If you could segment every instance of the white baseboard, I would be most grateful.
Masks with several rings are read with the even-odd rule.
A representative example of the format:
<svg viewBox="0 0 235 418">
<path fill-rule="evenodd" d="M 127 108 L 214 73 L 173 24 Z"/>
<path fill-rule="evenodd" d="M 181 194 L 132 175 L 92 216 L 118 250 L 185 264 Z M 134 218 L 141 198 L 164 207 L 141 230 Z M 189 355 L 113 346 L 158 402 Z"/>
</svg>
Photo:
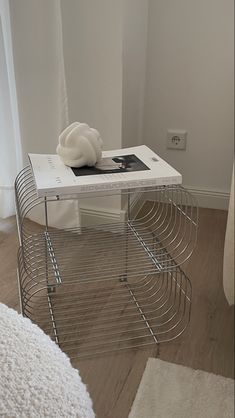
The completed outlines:
<svg viewBox="0 0 235 418">
<path fill-rule="evenodd" d="M 111 209 L 90 208 L 86 207 L 80 207 L 81 225 L 97 225 L 118 222 L 124 222 L 127 211 L 127 205 L 125 204 L 124 208 L 119 210 Z M 184 185 L 184 188 L 194 195 L 197 200 L 199 207 L 226 210 L 228 210 L 229 194 L 230 193 L 216 190 L 199 189 L 195 187 L 187 186 Z M 131 204 L 134 209 L 132 215 L 133 216 L 139 211 L 143 202 L 140 198 L 141 193 L 136 193 L 131 196 Z M 145 198 L 148 199 L 147 193 Z M 149 196 L 149 197 L 151 201 L 151 196 Z"/>
<path fill-rule="evenodd" d="M 189 191 L 192 195 L 194 195 L 197 200 L 198 204 L 199 207 L 216 209 L 227 210 L 228 210 L 229 196 L 230 196 L 229 192 L 225 192 L 223 191 L 217 190 L 199 189 L 195 187 L 189 186 L 184 185 L 184 188 Z"/>
<path fill-rule="evenodd" d="M 128 205 L 126 199 L 123 209 L 117 210 L 116 209 L 88 207 L 84 206 L 85 207 L 80 207 L 81 226 L 90 225 L 97 225 L 113 223 L 118 222 L 124 222 L 128 211 Z M 131 217 L 133 217 L 138 213 L 142 206 L 143 202 L 141 198 L 142 193 L 135 193 L 131 195 L 130 205 L 131 203 Z"/>
<path fill-rule="evenodd" d="M 80 207 L 81 224 L 82 226 L 89 225 L 98 225 L 111 223 L 118 222 L 123 222 L 125 218 L 125 211 L 120 209 L 121 210 L 93 208 Z"/>
</svg>

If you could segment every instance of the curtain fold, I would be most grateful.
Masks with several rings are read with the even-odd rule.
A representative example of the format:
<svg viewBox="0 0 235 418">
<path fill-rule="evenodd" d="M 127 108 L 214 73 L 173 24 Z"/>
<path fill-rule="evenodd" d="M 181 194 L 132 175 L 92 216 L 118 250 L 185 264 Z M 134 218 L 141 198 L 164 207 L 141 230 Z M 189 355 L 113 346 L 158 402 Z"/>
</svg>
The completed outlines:
<svg viewBox="0 0 235 418">
<path fill-rule="evenodd" d="M 15 77 L 10 22 L 9 3 L 5 0 L 0 0 L 0 217 L 3 218 L 15 214 L 14 199 L 14 188 L 13 186 L 15 177 L 23 165 L 18 111 Z"/>
<path fill-rule="evenodd" d="M 0 103 L 1 123 L 0 135 L 1 139 L 0 166 L 0 217 L 6 217 L 15 213 L 13 186 L 15 176 L 23 166 L 28 164 L 27 153 L 37 153 L 54 154 L 60 132 L 69 124 L 68 111 L 68 106 L 63 51 L 62 20 L 61 15 L 60 0 L 0 0 L 1 31 L 0 38 L 1 45 L 0 60 L 0 82 L 1 96 Z M 66 217 L 73 219 L 75 227 L 79 223 L 77 203 L 73 200 L 52 206 L 51 226 L 59 226 L 62 215 L 64 225 Z M 40 212 L 39 210 L 35 220 L 40 221 Z"/>
<path fill-rule="evenodd" d="M 228 302 L 230 306 L 235 303 L 234 286 L 234 165 L 233 167 L 232 179 L 231 186 L 231 190 L 228 213 L 227 224 L 225 239 L 224 253 L 223 274 L 223 280 L 224 292 Z"/>
<path fill-rule="evenodd" d="M 13 51 L 16 84 L 22 145 L 24 160 L 28 152 L 45 153 L 54 153 L 60 132 L 68 125 L 68 110 L 64 66 L 60 0 L 9 0 Z"/>
</svg>

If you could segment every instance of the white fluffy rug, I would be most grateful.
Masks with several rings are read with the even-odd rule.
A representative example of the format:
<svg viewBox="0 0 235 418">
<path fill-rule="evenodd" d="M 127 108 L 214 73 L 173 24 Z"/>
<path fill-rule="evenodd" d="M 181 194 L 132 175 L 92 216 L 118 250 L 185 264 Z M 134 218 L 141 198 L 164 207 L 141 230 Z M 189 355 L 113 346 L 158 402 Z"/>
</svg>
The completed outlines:
<svg viewBox="0 0 235 418">
<path fill-rule="evenodd" d="M 32 324 L 30 320 L 24 318 L 16 312 L 0 303 L 0 417 L 9 418 L 42 418 L 46 417 L 51 418 L 93 418 L 95 417 L 92 407 L 92 403 L 85 386 L 82 382 L 77 370 L 72 367 L 69 359 L 50 338 L 43 333 L 36 325 Z"/>
<path fill-rule="evenodd" d="M 230 418 L 234 418 L 234 380 L 202 371 L 193 369 L 170 363 L 157 359 L 150 358 L 147 363 L 137 394 L 130 413 L 129 418 Z"/>
</svg>

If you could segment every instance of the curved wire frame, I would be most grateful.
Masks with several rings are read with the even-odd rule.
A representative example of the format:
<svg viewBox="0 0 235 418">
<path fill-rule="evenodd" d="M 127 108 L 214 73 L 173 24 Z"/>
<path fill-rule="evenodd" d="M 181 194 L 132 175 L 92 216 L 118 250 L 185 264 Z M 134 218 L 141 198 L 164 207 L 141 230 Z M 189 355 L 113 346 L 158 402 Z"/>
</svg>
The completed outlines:
<svg viewBox="0 0 235 418">
<path fill-rule="evenodd" d="M 46 198 L 38 197 L 30 167 L 26 167 L 18 176 L 15 183 L 16 201 L 19 233 L 24 255 L 25 270 L 33 277 L 46 277 L 51 283 L 63 280 L 76 281 L 78 276 L 85 280 L 115 279 L 121 274 L 131 277 L 137 274 L 153 274 L 157 272 L 168 271 L 182 264 L 189 259 L 195 247 L 197 238 L 198 212 L 195 200 L 186 190 L 179 186 L 163 186 L 137 190 L 140 197 L 139 201 L 142 205 L 142 209 L 134 217 L 130 215 L 125 222 L 119 222 L 91 227 L 70 228 L 62 230 L 49 227 L 46 231 L 44 225 L 40 225 L 27 221 L 35 208 L 41 213 L 41 219 L 46 221 L 45 204 L 49 207 L 51 202 L 64 200 L 64 197 Z M 97 268 L 102 260 L 102 267 L 94 270 L 91 266 L 95 258 Z M 129 199 L 136 194 L 136 190 L 128 192 Z M 101 258 L 105 251 L 108 257 Z M 76 198 L 79 196 L 69 196 L 69 199 Z M 128 193 L 125 191 L 117 192 L 121 194 Z"/>
<path fill-rule="evenodd" d="M 181 269 L 177 268 L 173 271 L 168 271 L 154 275 L 147 275 L 123 282 L 119 281 L 113 282 L 78 282 L 74 283 L 66 282 L 49 288 L 45 280 L 35 282 L 24 270 L 24 265 L 22 249 L 20 249 L 18 256 L 19 278 L 21 293 L 22 310 L 23 314 L 41 327 L 71 358 L 92 356 L 107 353 L 112 351 L 149 346 L 171 341 L 180 336 L 186 328 L 190 319 L 191 303 L 191 283 Z"/>
</svg>

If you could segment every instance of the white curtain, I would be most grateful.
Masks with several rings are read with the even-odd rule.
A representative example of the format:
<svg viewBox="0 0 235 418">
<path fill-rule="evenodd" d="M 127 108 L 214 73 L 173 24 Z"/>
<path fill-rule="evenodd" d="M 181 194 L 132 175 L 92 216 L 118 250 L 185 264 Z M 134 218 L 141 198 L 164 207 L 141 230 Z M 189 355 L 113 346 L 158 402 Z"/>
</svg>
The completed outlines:
<svg viewBox="0 0 235 418">
<path fill-rule="evenodd" d="M 20 122 L 22 146 L 24 157 L 27 152 L 54 153 L 59 133 L 68 123 L 68 111 L 64 69 L 60 0 L 9 0 L 15 75 Z"/>
<path fill-rule="evenodd" d="M 10 26 L 9 6 L 8 1 L 0 0 L 0 217 L 6 217 L 14 214 L 14 192 L 13 187 L 14 179 L 16 175 L 23 166 L 22 155 L 17 102 L 12 47 L 12 40 Z"/>
<path fill-rule="evenodd" d="M 68 123 L 68 108 L 64 65 L 60 0 L 0 0 L 1 31 L 0 38 L 1 61 L 0 76 L 0 109 L 1 117 L 0 136 L 1 140 L 0 149 L 0 217 L 6 217 L 14 214 L 14 203 L 13 182 L 16 175 L 23 166 L 28 163 L 27 158 L 27 153 L 55 153 L 56 146 L 60 132 Z M 54 226 L 59 222 L 61 227 L 61 219 L 57 222 L 55 218 L 70 217 L 69 211 L 75 209 L 75 202 L 67 202 L 66 207 L 60 204 L 57 209 L 52 207 Z"/>
<path fill-rule="evenodd" d="M 230 306 L 235 303 L 234 286 L 234 166 L 233 170 L 231 186 L 231 190 L 228 213 L 227 224 L 225 239 L 224 254 L 223 277 L 223 283 L 225 295 Z"/>
</svg>

